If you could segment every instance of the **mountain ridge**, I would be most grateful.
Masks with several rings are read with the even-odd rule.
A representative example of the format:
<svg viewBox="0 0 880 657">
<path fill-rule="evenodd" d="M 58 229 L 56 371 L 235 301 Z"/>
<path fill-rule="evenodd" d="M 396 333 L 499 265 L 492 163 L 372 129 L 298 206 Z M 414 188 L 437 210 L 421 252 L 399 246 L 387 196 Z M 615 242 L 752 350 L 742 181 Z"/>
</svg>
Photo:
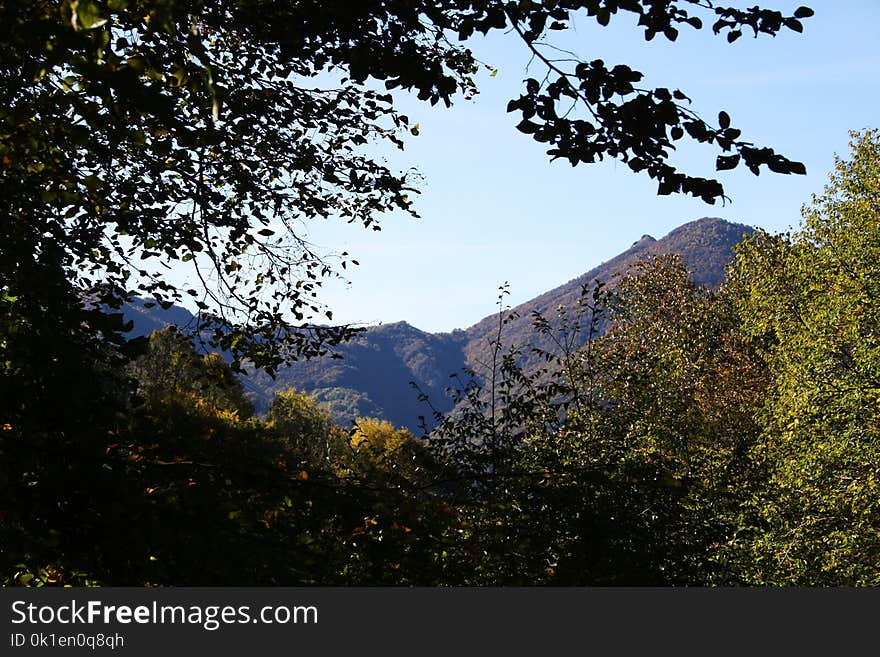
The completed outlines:
<svg viewBox="0 0 880 657">
<path fill-rule="evenodd" d="M 342 358 L 323 357 L 294 363 L 279 369 L 275 379 L 259 371 L 245 377 L 245 385 L 258 412 L 264 412 L 277 391 L 293 387 L 309 392 L 326 405 L 337 422 L 349 426 L 357 417 L 372 416 L 389 420 L 396 425 L 418 430 L 421 417 L 427 418 L 429 428 L 432 408 L 419 399 L 419 391 L 428 397 L 436 410 L 445 413 L 452 409 L 452 401 L 447 391 L 451 376 L 484 361 L 498 332 L 498 314 L 497 310 L 467 328 L 438 333 L 423 331 L 403 320 L 370 327 L 332 351 Z M 641 259 L 655 255 L 679 253 L 697 283 L 716 287 L 723 281 L 725 268 L 733 257 L 732 247 L 755 228 L 709 216 L 679 226 L 660 239 L 645 234 L 626 250 L 584 273 L 504 312 L 512 317 L 503 327 L 502 340 L 506 345 L 513 344 L 547 349 L 551 346 L 532 329 L 532 313 L 537 312 L 549 318 L 558 306 L 571 307 L 579 298 L 583 285 L 610 281 Z M 145 309 L 142 302 L 125 314 L 135 322 L 135 335 L 144 335 L 161 326 L 192 320 L 192 314 L 177 307 L 164 311 L 157 307 Z M 537 356 L 524 349 L 523 364 L 526 369 L 537 365 Z"/>
</svg>

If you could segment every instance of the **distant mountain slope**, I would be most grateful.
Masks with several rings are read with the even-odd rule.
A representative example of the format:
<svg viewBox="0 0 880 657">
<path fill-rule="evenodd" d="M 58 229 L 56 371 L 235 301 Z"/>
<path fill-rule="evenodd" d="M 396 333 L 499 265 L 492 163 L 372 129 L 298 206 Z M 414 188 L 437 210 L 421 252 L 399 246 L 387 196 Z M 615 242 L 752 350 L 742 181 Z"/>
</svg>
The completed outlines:
<svg viewBox="0 0 880 657">
<path fill-rule="evenodd" d="M 330 408 L 337 422 L 348 426 L 356 417 L 369 416 L 382 417 L 398 425 L 418 429 L 419 415 L 430 419 L 430 408 L 418 399 L 418 394 L 409 384 L 414 381 L 440 412 L 451 410 L 452 403 L 445 390 L 450 384 L 450 375 L 461 372 L 462 368 L 490 358 L 489 343 L 497 335 L 498 315 L 493 313 L 467 329 L 440 334 L 426 333 L 403 322 L 372 327 L 335 350 L 341 359 L 327 357 L 296 363 L 279 370 L 274 380 L 263 373 L 256 373 L 246 378 L 245 384 L 258 412 L 266 411 L 275 391 L 295 387 L 313 393 Z M 582 285 L 597 280 L 608 282 L 640 260 L 653 255 L 680 253 L 696 282 L 714 287 L 723 281 L 725 268 L 732 258 L 732 248 L 753 228 L 715 218 L 704 218 L 680 226 L 658 241 L 646 234 L 626 251 L 582 275 L 513 309 L 520 317 L 504 326 L 502 341 L 506 344 L 549 348 L 532 329 L 532 312 L 537 311 L 552 319 L 558 306 L 571 307 L 578 298 Z M 135 334 L 141 335 L 170 324 L 186 324 L 193 316 L 179 307 L 164 311 L 156 307 L 147 309 L 140 303 L 126 309 L 127 318 L 135 321 Z M 526 349 L 523 361 L 527 367 L 538 362 Z"/>
<path fill-rule="evenodd" d="M 418 394 L 409 384 L 414 381 L 444 413 L 452 407 L 445 394 L 450 374 L 459 370 L 464 363 L 465 334 L 461 331 L 431 335 L 402 322 L 372 327 L 347 343 L 336 348 L 341 359 L 327 357 L 294 363 L 278 371 L 275 381 L 261 373 L 249 377 L 255 385 L 264 389 L 269 400 L 276 391 L 293 386 L 313 393 L 330 408 L 336 421 L 348 426 L 359 417 L 370 416 L 381 417 L 401 426 L 417 427 L 419 415 L 430 416 L 429 407 L 418 400 Z"/>
<path fill-rule="evenodd" d="M 134 322 L 134 327 L 129 337 L 149 336 L 153 331 L 163 329 L 170 325 L 182 327 L 194 325 L 195 319 L 192 313 L 184 308 L 176 306 L 172 306 L 166 310 L 161 309 L 157 304 L 147 307 L 142 299 L 135 299 L 124 305 L 123 310 L 126 319 Z"/>
<path fill-rule="evenodd" d="M 694 281 L 709 286 L 718 286 L 724 279 L 726 266 L 733 258 L 732 248 L 755 229 L 748 226 L 729 222 L 716 218 L 704 218 L 679 226 L 659 241 L 645 234 L 627 250 L 584 274 L 560 286 L 511 309 L 519 317 L 504 326 L 502 337 L 503 343 L 552 350 L 552 343 L 534 333 L 532 313 L 537 311 L 551 322 L 559 305 L 571 309 L 578 300 L 583 284 L 592 284 L 597 280 L 608 283 L 639 261 L 652 256 L 664 254 L 680 254 Z M 473 365 L 479 361 L 487 362 L 491 341 L 497 336 L 498 316 L 494 313 L 466 330 L 468 340 L 465 351 L 468 364 Z M 523 358 L 525 365 L 536 365 L 539 359 L 526 351 Z"/>
</svg>

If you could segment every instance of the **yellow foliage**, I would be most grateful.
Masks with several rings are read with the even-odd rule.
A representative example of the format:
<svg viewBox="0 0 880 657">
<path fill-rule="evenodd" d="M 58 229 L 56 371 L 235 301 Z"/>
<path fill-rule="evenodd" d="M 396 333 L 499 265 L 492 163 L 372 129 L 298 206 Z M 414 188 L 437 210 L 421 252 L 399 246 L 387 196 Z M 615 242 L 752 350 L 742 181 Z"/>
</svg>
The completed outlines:
<svg viewBox="0 0 880 657">
<path fill-rule="evenodd" d="M 404 428 L 395 428 L 393 424 L 387 421 L 374 418 L 360 418 L 355 423 L 355 429 L 351 438 L 351 446 L 357 449 L 366 449 L 376 452 L 383 452 L 388 455 L 397 452 L 413 438 L 411 432 Z"/>
</svg>

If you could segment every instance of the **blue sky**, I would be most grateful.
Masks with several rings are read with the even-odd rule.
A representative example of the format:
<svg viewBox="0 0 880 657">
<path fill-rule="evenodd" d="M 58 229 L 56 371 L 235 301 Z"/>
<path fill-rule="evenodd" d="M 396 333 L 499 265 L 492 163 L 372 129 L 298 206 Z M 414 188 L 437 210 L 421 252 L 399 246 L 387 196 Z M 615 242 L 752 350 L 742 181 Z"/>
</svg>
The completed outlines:
<svg viewBox="0 0 880 657">
<path fill-rule="evenodd" d="M 647 44 L 629 16 L 617 16 L 606 29 L 582 18 L 560 44 L 588 59 L 602 58 L 607 64 L 625 63 L 644 73 L 643 86 L 679 88 L 693 99 L 693 109 L 711 121 L 724 108 L 749 140 L 805 163 L 808 176 L 783 176 L 764 170 L 758 178 L 746 170 L 725 173 L 721 178 L 733 203 L 711 206 L 687 196 L 658 197 L 655 183 L 615 162 L 573 168 L 565 162 L 550 163 L 541 146 L 515 130 L 516 116 L 505 112 L 508 99 L 519 95 L 524 78 L 544 76 L 537 64 L 527 71 L 528 55 L 516 36 L 500 34 L 468 44 L 481 60 L 499 69 L 495 77 L 481 71 L 477 81 L 481 92 L 472 102 L 461 99 L 450 109 L 425 105 L 413 98 L 399 98 L 400 108 L 420 125 L 420 136 L 408 138 L 406 152 L 389 154 L 393 168 L 416 166 L 425 178 L 417 205 L 421 220 L 395 214 L 384 217 L 380 233 L 334 221 L 310 225 L 309 238 L 329 251 L 349 251 L 361 264 L 348 272 L 348 282 L 326 282 L 323 297 L 339 322 L 374 324 L 405 320 L 423 330 L 437 332 L 467 327 L 493 311 L 498 286 L 508 280 L 512 306 L 565 282 L 621 252 L 646 233 L 658 238 L 682 223 L 708 215 L 778 231 L 798 226 L 801 206 L 822 189 L 836 154 L 847 155 L 850 131 L 880 126 L 880 48 L 875 27 L 880 23 L 880 0 L 820 0 L 797 2 L 766 0 L 760 4 L 790 12 L 802 3 L 811 6 L 817 14 L 806 21 L 804 34 L 786 31 L 775 38 L 745 36 L 731 45 L 708 30 L 684 30 L 674 45 L 659 37 Z M 676 153 L 676 161 L 692 174 L 714 176 L 715 150 L 695 147 Z"/>
</svg>

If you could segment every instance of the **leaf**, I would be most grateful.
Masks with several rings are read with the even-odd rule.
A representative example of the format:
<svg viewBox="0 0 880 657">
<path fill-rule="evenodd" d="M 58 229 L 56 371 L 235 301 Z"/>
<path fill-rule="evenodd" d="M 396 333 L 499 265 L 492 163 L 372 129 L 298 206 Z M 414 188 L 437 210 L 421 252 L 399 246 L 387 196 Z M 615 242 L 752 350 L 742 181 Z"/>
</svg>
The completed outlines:
<svg viewBox="0 0 880 657">
<path fill-rule="evenodd" d="M 801 33 L 803 32 L 803 27 L 802 23 L 798 20 L 794 18 L 788 18 L 784 20 L 784 24 L 790 29 L 796 32 Z"/>
<path fill-rule="evenodd" d="M 629 168 L 635 172 L 638 172 L 646 168 L 648 164 L 645 160 L 638 158 L 632 158 L 628 163 Z"/>
<path fill-rule="evenodd" d="M 515 127 L 520 131 L 526 134 L 531 134 L 536 132 L 540 127 L 539 125 L 531 121 L 527 120 L 523 120 Z"/>
<path fill-rule="evenodd" d="M 812 17 L 814 15 L 814 11 L 808 7 L 804 6 L 800 6 L 794 13 L 794 17 L 801 19 Z"/>
<path fill-rule="evenodd" d="M 100 27 L 107 23 L 108 18 L 102 17 L 100 9 L 94 1 L 90 0 L 75 0 L 71 2 L 72 16 L 72 23 L 75 29 L 90 30 Z"/>
<path fill-rule="evenodd" d="M 799 175 L 806 175 L 807 173 L 806 168 L 804 164 L 800 162 L 790 162 L 789 169 L 791 173 Z"/>
<path fill-rule="evenodd" d="M 719 124 L 722 129 L 726 129 L 730 127 L 731 120 L 729 115 L 725 111 L 721 111 L 718 116 Z"/>
<path fill-rule="evenodd" d="M 718 156 L 716 160 L 716 170 L 720 171 L 734 169 L 739 164 L 741 157 L 738 153 L 730 156 Z"/>
<path fill-rule="evenodd" d="M 86 187 L 89 191 L 94 192 L 101 188 L 102 184 L 101 180 L 98 176 L 94 175 L 90 175 L 85 178 L 83 182 Z"/>
</svg>

